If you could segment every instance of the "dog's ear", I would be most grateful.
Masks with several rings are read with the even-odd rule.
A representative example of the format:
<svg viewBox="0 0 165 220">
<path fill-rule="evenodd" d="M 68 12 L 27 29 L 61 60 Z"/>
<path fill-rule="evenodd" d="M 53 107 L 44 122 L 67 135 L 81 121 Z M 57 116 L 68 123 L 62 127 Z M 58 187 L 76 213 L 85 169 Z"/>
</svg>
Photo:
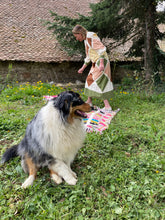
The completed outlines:
<svg viewBox="0 0 165 220">
<path fill-rule="evenodd" d="M 61 93 L 56 99 L 54 105 L 60 112 L 61 115 L 64 120 L 67 120 L 68 117 L 70 112 L 70 107 L 72 99 L 72 95 L 70 93 L 64 92 L 65 93 Z"/>
</svg>

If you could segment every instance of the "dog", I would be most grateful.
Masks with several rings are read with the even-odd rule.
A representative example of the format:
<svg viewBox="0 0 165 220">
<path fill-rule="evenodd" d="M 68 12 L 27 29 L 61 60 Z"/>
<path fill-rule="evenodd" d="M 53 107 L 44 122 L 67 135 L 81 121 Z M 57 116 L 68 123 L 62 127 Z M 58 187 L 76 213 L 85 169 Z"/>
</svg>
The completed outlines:
<svg viewBox="0 0 165 220">
<path fill-rule="evenodd" d="M 71 91 L 65 91 L 60 94 L 56 97 L 51 100 L 44 106 L 43 106 L 27 126 L 25 135 L 21 142 L 17 145 L 15 145 L 10 148 L 6 150 L 2 157 L 1 163 L 3 164 L 12 158 L 19 156 L 21 157 L 21 164 L 24 172 L 29 174 L 28 178 L 25 181 L 22 185 L 22 188 L 26 188 L 32 185 L 36 177 L 38 169 L 45 166 L 49 169 L 51 178 L 56 184 L 60 184 L 62 180 L 66 181 L 70 185 L 75 185 L 77 181 L 77 177 L 76 173 L 71 170 L 71 165 L 78 151 L 82 147 L 85 137 L 85 129 L 83 124 L 82 119 L 87 117 L 86 111 L 88 113 L 91 109 L 90 105 L 83 101 L 78 93 Z"/>
</svg>

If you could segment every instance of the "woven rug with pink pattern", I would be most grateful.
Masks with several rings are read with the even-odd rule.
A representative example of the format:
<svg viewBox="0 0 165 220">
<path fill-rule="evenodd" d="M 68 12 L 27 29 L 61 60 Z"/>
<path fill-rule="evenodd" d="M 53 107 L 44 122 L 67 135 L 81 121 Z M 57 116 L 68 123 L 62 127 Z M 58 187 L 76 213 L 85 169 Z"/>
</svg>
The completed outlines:
<svg viewBox="0 0 165 220">
<path fill-rule="evenodd" d="M 104 112 L 100 110 L 102 109 L 99 109 L 95 111 L 90 111 L 92 112 L 88 113 L 87 114 L 88 117 L 85 119 L 83 119 L 85 126 L 87 132 L 94 132 L 102 134 L 103 131 L 109 127 L 109 125 L 114 117 L 120 110 L 121 109 L 118 109 L 114 111 L 113 110 L 109 112 Z"/>
</svg>

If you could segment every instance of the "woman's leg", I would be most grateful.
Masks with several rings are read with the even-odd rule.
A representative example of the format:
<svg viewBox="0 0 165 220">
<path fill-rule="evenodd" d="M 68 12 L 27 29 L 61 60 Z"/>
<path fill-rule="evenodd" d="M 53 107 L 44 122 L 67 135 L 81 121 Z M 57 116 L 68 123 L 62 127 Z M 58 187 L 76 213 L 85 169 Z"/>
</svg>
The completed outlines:
<svg viewBox="0 0 165 220">
<path fill-rule="evenodd" d="M 109 110 L 111 109 L 111 107 L 107 99 L 105 101 L 104 99 L 105 111 L 106 109 Z"/>
<path fill-rule="evenodd" d="M 87 103 L 92 105 L 92 98 L 90 97 L 89 96 L 86 102 Z"/>
</svg>

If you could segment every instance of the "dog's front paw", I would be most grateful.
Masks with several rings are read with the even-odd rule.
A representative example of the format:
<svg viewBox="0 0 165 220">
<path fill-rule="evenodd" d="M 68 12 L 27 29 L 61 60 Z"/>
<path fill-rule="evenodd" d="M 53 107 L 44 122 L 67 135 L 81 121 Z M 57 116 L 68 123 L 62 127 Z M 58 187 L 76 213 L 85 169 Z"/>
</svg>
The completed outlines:
<svg viewBox="0 0 165 220">
<path fill-rule="evenodd" d="M 71 169 L 71 172 L 73 176 L 73 177 L 77 179 L 77 174 L 73 171 Z"/>
<path fill-rule="evenodd" d="M 53 181 L 57 184 L 61 184 L 62 182 L 62 178 L 59 176 L 55 174 L 52 174 L 51 177 Z"/>
<path fill-rule="evenodd" d="M 32 185 L 33 185 L 33 183 L 35 179 L 36 178 L 32 175 L 30 175 L 25 181 L 22 185 L 21 187 L 25 189 L 26 188 Z"/>
<path fill-rule="evenodd" d="M 66 182 L 70 185 L 76 185 L 77 181 L 77 179 L 72 176 L 73 177 L 65 179 Z"/>
</svg>

